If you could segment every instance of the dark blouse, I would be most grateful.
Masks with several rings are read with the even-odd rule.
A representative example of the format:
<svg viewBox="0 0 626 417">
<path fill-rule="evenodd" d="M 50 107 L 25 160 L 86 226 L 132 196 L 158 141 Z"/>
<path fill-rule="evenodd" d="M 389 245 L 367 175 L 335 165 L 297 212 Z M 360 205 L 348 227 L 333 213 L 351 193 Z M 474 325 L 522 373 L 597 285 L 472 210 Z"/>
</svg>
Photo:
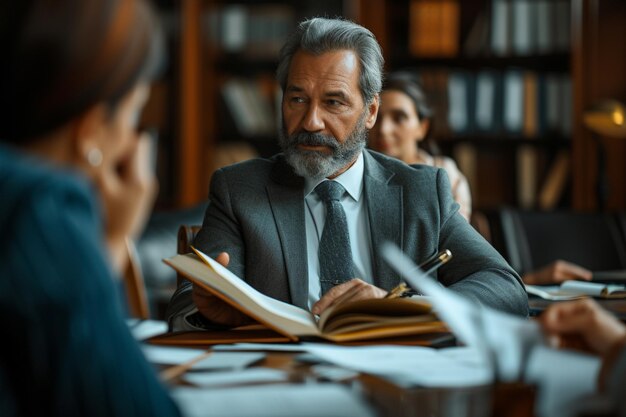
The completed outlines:
<svg viewBox="0 0 626 417">
<path fill-rule="evenodd" d="M 77 173 L 54 168 L 41 160 L 24 156 L 10 148 L 0 146 L 0 327 L 2 334 L 0 345 L 0 416 L 178 416 L 177 408 L 157 379 L 154 371 L 146 361 L 124 322 L 112 272 L 108 266 L 104 251 L 100 214 L 94 195 L 86 181 Z"/>
</svg>

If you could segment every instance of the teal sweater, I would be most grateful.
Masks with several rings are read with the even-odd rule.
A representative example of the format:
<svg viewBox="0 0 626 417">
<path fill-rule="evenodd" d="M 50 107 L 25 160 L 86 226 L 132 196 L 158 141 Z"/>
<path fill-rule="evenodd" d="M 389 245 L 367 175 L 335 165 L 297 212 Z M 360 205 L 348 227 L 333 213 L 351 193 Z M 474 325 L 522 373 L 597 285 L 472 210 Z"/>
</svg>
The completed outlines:
<svg viewBox="0 0 626 417">
<path fill-rule="evenodd" d="M 0 146 L 0 328 L 3 334 L 0 344 L 0 416 L 176 416 L 178 411 L 147 362 L 125 324 L 114 279 L 103 250 L 102 222 L 96 200 L 87 182 L 77 173 L 54 168 L 37 159 L 27 157 L 7 147 Z"/>
</svg>

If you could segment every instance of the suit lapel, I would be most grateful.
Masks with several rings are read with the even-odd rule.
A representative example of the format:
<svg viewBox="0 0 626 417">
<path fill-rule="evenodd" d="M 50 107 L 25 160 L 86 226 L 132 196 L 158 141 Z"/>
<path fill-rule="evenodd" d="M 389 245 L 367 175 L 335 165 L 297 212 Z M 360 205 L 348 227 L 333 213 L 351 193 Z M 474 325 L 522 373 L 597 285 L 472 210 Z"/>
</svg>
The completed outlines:
<svg viewBox="0 0 626 417">
<path fill-rule="evenodd" d="M 398 277 L 382 258 L 380 252 L 380 244 L 386 241 L 394 242 L 398 247 L 403 248 L 402 232 L 403 228 L 402 187 L 398 185 L 390 185 L 389 182 L 394 174 L 383 167 L 366 151 L 364 150 L 365 164 L 364 189 L 368 210 L 372 247 L 372 254 L 374 277 L 374 284 L 379 287 L 388 290 L 398 284 Z"/>
<path fill-rule="evenodd" d="M 289 288 L 292 304 L 308 310 L 308 258 L 307 254 L 304 209 L 303 184 L 302 178 L 295 175 L 287 164 L 282 159 L 277 161 L 272 174 L 273 181 L 268 184 L 267 189 L 268 196 L 279 236 L 289 284 Z"/>
</svg>

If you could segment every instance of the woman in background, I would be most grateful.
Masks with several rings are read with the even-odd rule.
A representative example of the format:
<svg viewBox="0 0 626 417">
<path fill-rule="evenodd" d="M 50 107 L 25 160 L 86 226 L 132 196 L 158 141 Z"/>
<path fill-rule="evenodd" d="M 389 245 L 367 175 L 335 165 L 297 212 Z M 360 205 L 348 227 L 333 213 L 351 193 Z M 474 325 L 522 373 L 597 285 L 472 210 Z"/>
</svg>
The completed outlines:
<svg viewBox="0 0 626 417">
<path fill-rule="evenodd" d="M 4 51 L 0 77 L 0 237 L 0 321 L 3 334 L 0 357 L 0 416 L 176 416 L 178 411 L 140 351 L 124 321 L 117 287 L 120 273 L 126 265 L 126 239 L 137 237 L 151 206 L 157 186 L 150 168 L 150 145 L 146 137 L 135 132 L 139 115 L 149 93 L 148 83 L 162 54 L 155 17 L 143 0 L 22 0 L 1 2 L 0 9 L 0 38 Z"/>
<path fill-rule="evenodd" d="M 457 167 L 456 163 L 449 157 L 433 155 L 419 146 L 428 142 L 431 148 L 436 148 L 429 137 L 429 132 L 433 116 L 433 112 L 417 79 L 409 73 L 403 72 L 391 73 L 386 79 L 383 91 L 380 97 L 380 105 L 376 124 L 370 133 L 370 148 L 401 160 L 409 164 L 422 164 L 439 167 L 445 169 L 450 181 L 454 199 L 460 206 L 460 212 L 468 221 L 471 214 L 471 195 L 467 180 Z"/>
<path fill-rule="evenodd" d="M 425 145 L 436 150 L 436 145 L 429 136 L 429 131 L 433 117 L 433 112 L 429 105 L 424 92 L 416 77 L 406 72 L 396 72 L 388 76 L 382 93 L 377 122 L 370 134 L 370 147 L 381 152 L 410 164 L 425 164 L 445 169 L 450 180 L 454 199 L 460 206 L 459 212 L 469 221 L 471 214 L 471 195 L 468 182 L 452 159 L 444 156 L 434 156 L 419 146 Z M 578 265 L 561 260 L 557 260 L 539 269 L 526 273 L 521 277 L 526 284 L 551 284 L 573 279 L 590 280 L 592 275 L 590 271 Z"/>
</svg>

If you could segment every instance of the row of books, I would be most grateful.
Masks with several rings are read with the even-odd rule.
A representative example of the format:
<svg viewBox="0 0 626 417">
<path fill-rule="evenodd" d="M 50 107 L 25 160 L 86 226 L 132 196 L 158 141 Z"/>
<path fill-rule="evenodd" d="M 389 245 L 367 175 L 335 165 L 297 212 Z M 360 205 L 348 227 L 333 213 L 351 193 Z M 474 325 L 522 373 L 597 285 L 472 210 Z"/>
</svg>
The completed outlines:
<svg viewBox="0 0 626 417">
<path fill-rule="evenodd" d="M 473 205 L 480 207 L 497 207 L 503 204 L 502 196 L 506 196 L 504 201 L 508 204 L 527 209 L 553 210 L 565 203 L 564 199 L 571 183 L 571 155 L 569 150 L 563 149 L 552 155 L 544 149 L 529 145 L 518 145 L 512 153 L 493 152 L 489 147 L 481 147 L 472 143 L 465 142 L 456 144 L 451 153 L 460 169 L 467 178 L 472 194 Z"/>
<path fill-rule="evenodd" d="M 491 51 L 496 55 L 502 56 L 511 55 L 520 55 L 543 54 L 566 52 L 570 51 L 570 0 L 492 0 L 491 21 Z"/>
<path fill-rule="evenodd" d="M 276 133 L 279 120 L 279 112 L 282 95 L 279 87 L 271 75 L 260 75 L 256 78 L 249 78 L 231 77 L 221 85 L 221 94 L 227 111 L 234 123 L 235 130 L 242 136 L 246 138 L 265 137 Z"/>
<path fill-rule="evenodd" d="M 222 7 L 216 7 L 207 10 L 202 18 L 203 35 L 207 41 L 226 53 L 243 54 L 256 58 L 275 58 L 284 42 L 296 25 L 293 7 L 277 4 L 264 4 L 249 6 L 235 4 Z"/>
<path fill-rule="evenodd" d="M 477 14 L 466 33 L 462 33 L 461 28 L 465 19 L 462 2 L 458 0 L 412 0 L 410 4 L 409 19 L 409 50 L 416 57 L 456 57 L 461 49 L 467 55 L 526 56 L 559 53 L 567 53 L 570 49 L 570 0 L 491 0 L 491 6 Z"/>
<path fill-rule="evenodd" d="M 531 138 L 547 136 L 569 137 L 572 126 L 572 91 L 570 75 L 561 73 L 545 73 L 533 71 L 513 69 L 504 71 L 484 70 L 476 72 L 439 70 L 423 70 L 420 75 L 426 91 L 435 109 L 434 134 L 438 136 L 448 136 L 474 134 L 486 134 L 490 136 L 524 137 Z"/>
<path fill-rule="evenodd" d="M 544 73 L 516 70 L 501 71 L 487 70 L 474 73 L 463 71 L 427 70 L 420 73 L 422 81 L 435 111 L 433 126 L 435 137 L 450 137 L 476 134 L 494 137 L 522 137 L 533 138 L 551 136 L 566 138 L 570 136 L 572 127 L 572 95 L 571 80 L 569 74 Z M 253 79 L 232 77 L 222 84 L 221 93 L 226 107 L 234 122 L 236 130 L 245 137 L 270 135 L 276 132 L 281 95 L 279 87 L 270 75 L 261 75 Z"/>
</svg>

